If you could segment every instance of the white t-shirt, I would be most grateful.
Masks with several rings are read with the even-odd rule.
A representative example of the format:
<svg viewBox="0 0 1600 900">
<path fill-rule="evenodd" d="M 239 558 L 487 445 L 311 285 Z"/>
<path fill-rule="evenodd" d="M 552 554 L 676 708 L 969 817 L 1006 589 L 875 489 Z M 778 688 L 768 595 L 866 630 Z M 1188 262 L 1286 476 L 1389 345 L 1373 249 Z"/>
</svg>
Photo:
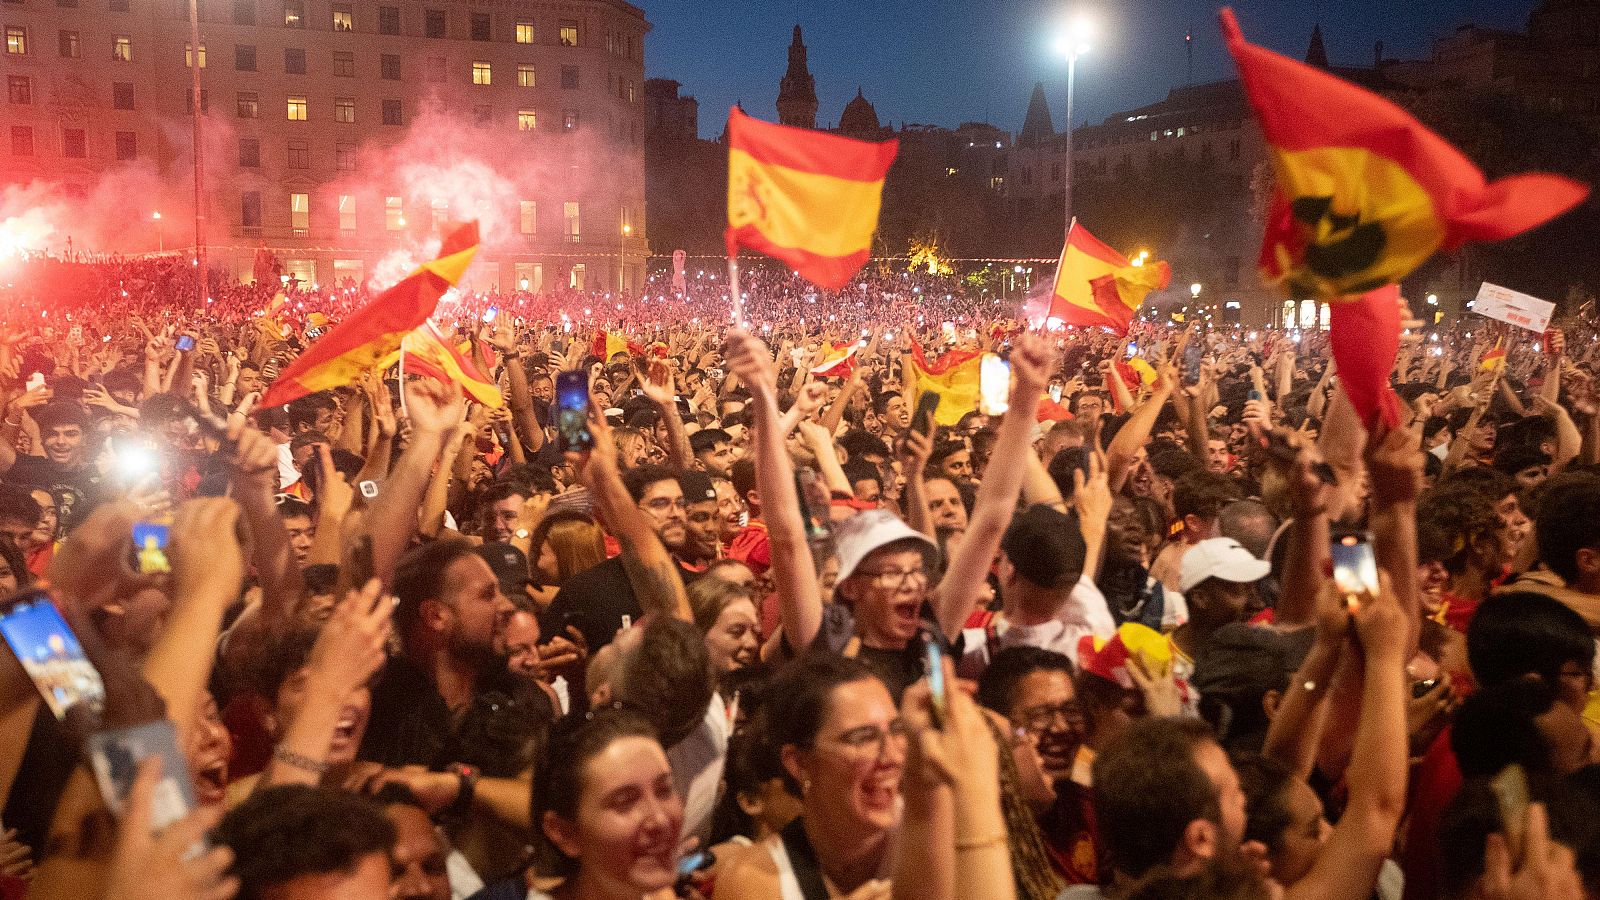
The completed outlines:
<svg viewBox="0 0 1600 900">
<path fill-rule="evenodd" d="M 698 837 L 702 847 L 708 846 L 713 816 L 717 802 L 732 726 L 721 698 L 714 693 L 702 724 L 667 752 L 675 786 L 683 800 L 684 808 L 683 838 Z"/>
<path fill-rule="evenodd" d="M 1025 626 L 1002 622 L 997 629 L 997 651 L 1012 646 L 1033 646 L 1065 654 L 1077 665 L 1079 639 L 1088 634 L 1108 640 L 1116 633 L 1116 623 L 1100 590 L 1087 576 L 1081 576 L 1064 603 L 1059 607 L 1054 618 L 1035 625 Z M 961 676 L 976 678 L 987 666 L 990 660 L 990 650 L 984 630 L 968 628 L 965 632 L 965 643 L 960 668 Z"/>
</svg>

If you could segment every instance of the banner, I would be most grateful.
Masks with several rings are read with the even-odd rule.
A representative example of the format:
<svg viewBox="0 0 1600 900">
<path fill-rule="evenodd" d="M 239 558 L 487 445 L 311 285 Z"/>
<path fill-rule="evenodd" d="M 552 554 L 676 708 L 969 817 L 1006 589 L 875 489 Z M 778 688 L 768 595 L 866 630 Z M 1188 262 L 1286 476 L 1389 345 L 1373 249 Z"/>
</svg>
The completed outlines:
<svg viewBox="0 0 1600 900">
<path fill-rule="evenodd" d="M 1485 282 L 1476 297 L 1471 311 L 1493 319 L 1541 333 L 1547 329 L 1556 304 L 1535 297 Z"/>
</svg>

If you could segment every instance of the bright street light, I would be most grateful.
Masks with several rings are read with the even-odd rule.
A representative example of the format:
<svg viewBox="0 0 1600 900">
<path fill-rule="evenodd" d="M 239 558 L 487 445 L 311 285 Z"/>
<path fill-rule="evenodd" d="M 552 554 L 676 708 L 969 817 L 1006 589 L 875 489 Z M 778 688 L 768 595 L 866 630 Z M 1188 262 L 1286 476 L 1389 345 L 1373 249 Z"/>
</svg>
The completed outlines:
<svg viewBox="0 0 1600 900">
<path fill-rule="evenodd" d="M 1094 36 L 1095 28 L 1090 20 L 1080 15 L 1073 18 L 1055 38 L 1055 52 L 1067 58 L 1067 99 L 1065 124 L 1063 198 L 1065 226 L 1069 236 L 1073 219 L 1072 205 L 1073 169 L 1073 105 L 1075 85 L 1075 70 L 1078 57 L 1090 51 L 1089 40 Z"/>
<path fill-rule="evenodd" d="M 1199 283 L 1192 283 L 1189 287 L 1192 298 L 1198 298 L 1202 290 L 1202 285 Z"/>
</svg>

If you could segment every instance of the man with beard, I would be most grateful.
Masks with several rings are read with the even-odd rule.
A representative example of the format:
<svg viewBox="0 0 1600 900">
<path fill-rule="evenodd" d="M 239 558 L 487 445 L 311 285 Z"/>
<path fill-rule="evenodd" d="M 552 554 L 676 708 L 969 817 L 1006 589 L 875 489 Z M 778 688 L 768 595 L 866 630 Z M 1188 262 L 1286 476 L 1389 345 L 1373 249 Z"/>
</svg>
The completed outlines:
<svg viewBox="0 0 1600 900">
<path fill-rule="evenodd" d="M 1107 523 L 1104 557 L 1097 583 L 1117 624 L 1136 622 L 1160 632 L 1169 631 L 1188 620 L 1187 606 L 1182 593 L 1167 588 L 1149 572 L 1149 562 L 1163 538 L 1164 515 L 1156 502 L 1148 498 L 1117 495 L 1113 500 Z"/>
<path fill-rule="evenodd" d="M 720 536 L 721 524 L 718 513 L 718 496 L 710 478 L 704 472 L 688 470 L 678 477 L 686 505 L 686 538 L 681 549 L 671 550 L 686 584 L 704 573 L 708 565 L 720 556 L 721 544 Z"/>
<path fill-rule="evenodd" d="M 541 619 L 541 632 L 548 635 L 563 634 L 568 626 L 576 627 L 582 633 L 591 654 L 608 644 L 619 630 L 642 617 L 643 610 L 619 555 L 567 578 Z M 624 469 L 622 481 L 634 503 L 651 523 L 663 545 L 681 563 L 688 537 L 685 497 L 676 474 L 665 467 L 645 465 Z"/>
</svg>

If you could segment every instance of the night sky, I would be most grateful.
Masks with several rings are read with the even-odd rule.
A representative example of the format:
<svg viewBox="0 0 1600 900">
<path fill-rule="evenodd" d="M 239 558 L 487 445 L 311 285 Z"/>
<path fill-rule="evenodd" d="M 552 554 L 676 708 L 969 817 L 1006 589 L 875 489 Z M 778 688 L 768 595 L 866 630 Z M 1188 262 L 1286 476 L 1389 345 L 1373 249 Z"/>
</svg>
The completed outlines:
<svg viewBox="0 0 1600 900">
<path fill-rule="evenodd" d="M 1092 53 L 1079 61 L 1074 118 L 1099 122 L 1111 113 L 1159 100 L 1187 78 L 1183 36 L 1192 26 L 1194 37 L 1194 78 L 1197 83 L 1234 75 L 1215 24 L 1217 5 L 1209 0 L 1092 0 L 1075 4 L 1053 0 L 637 0 L 654 26 L 647 38 L 647 76 L 672 78 L 699 101 L 701 135 L 720 135 L 727 109 L 738 99 L 753 116 L 776 120 L 775 101 L 794 24 L 802 24 L 819 101 L 818 126 L 834 124 L 860 85 L 886 125 L 917 122 L 952 127 L 966 121 L 988 121 L 1014 133 L 1020 129 L 1033 82 L 1043 80 L 1058 131 L 1065 113 L 1065 62 L 1051 52 L 1051 37 L 1069 9 L 1092 13 L 1100 31 Z M 1466 23 L 1522 31 L 1536 0 L 1237 0 L 1233 4 L 1247 38 L 1277 51 L 1302 57 L 1313 25 L 1321 22 L 1330 59 L 1337 66 L 1370 64 L 1375 41 L 1384 41 L 1386 58 L 1427 57 L 1435 39 Z"/>
</svg>

